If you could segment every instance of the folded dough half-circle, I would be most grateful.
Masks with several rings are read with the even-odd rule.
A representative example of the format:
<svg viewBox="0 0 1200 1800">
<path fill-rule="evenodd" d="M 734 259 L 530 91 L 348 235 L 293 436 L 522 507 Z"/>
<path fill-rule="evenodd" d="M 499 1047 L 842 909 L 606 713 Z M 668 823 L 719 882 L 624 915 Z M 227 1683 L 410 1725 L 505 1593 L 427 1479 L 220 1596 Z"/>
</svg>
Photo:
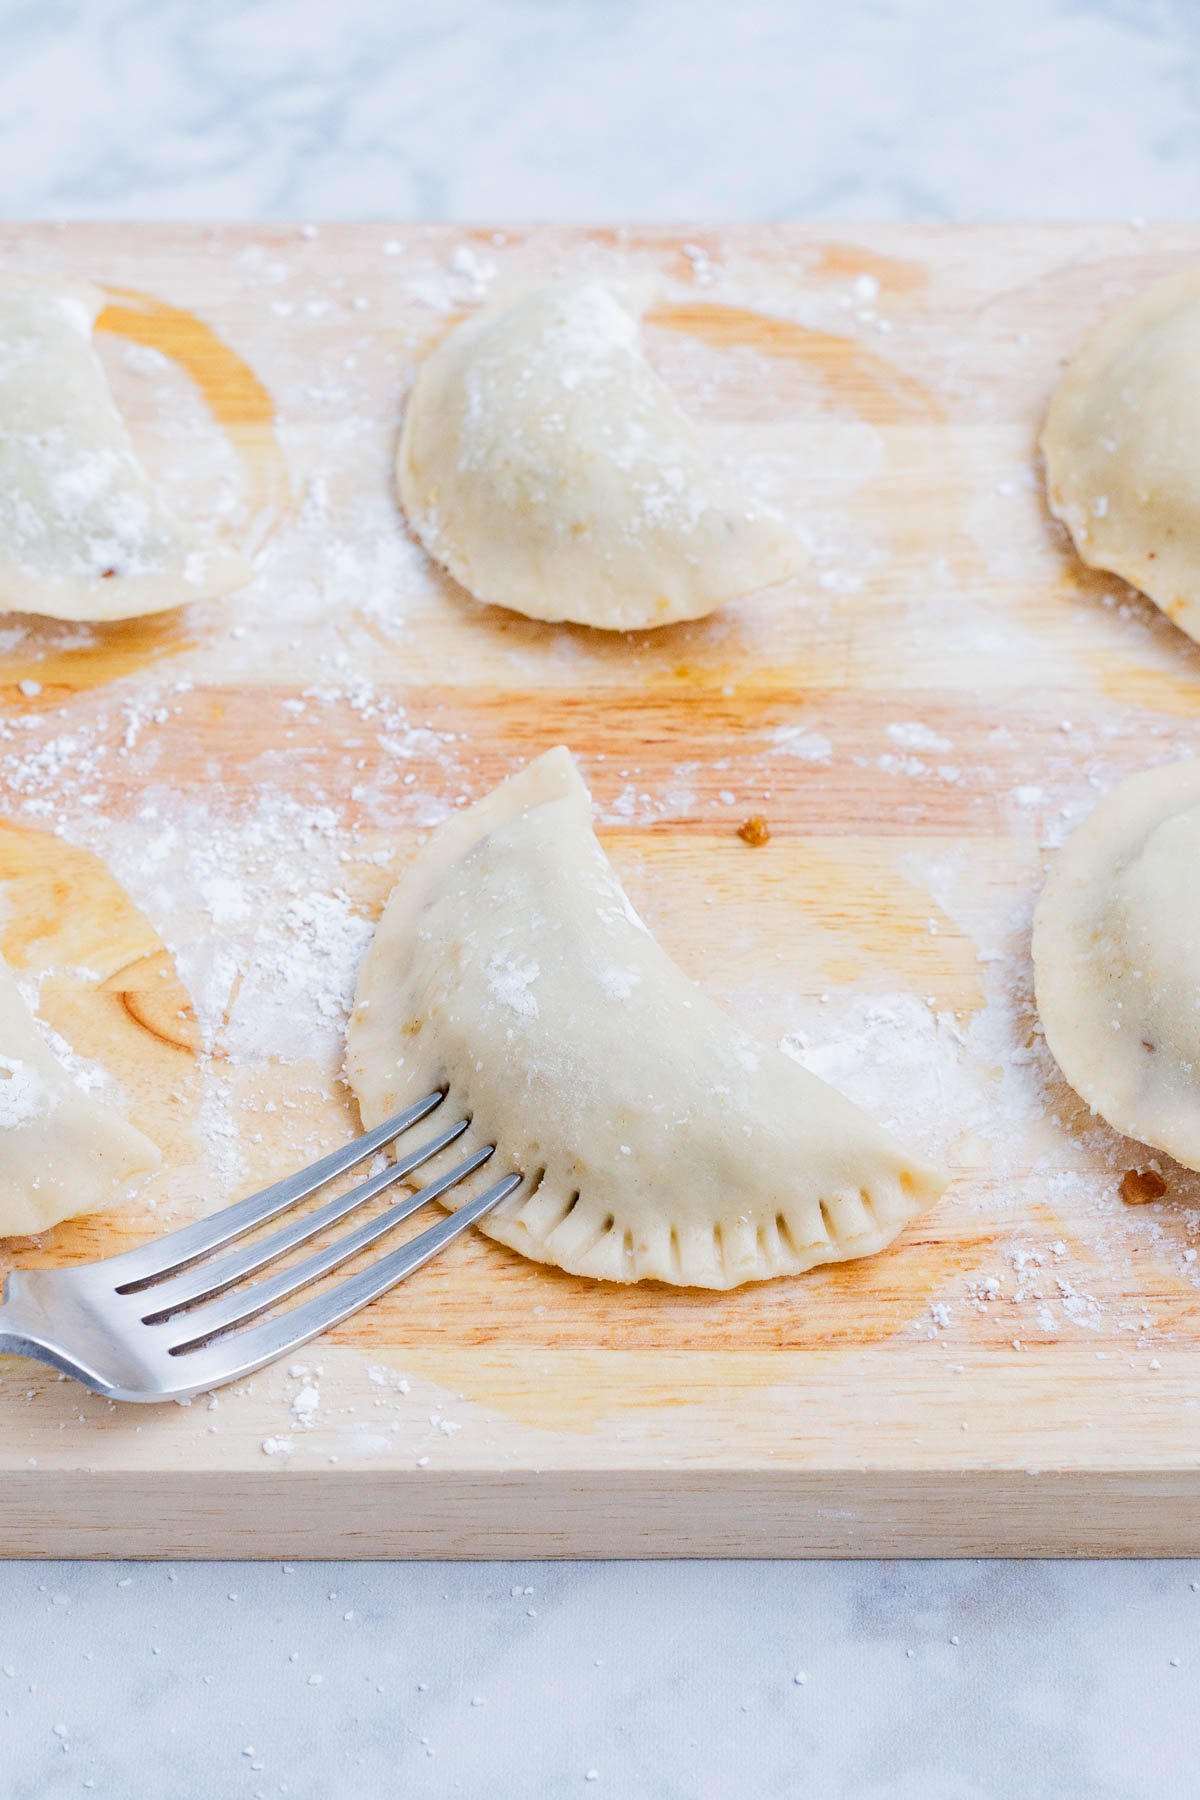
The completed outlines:
<svg viewBox="0 0 1200 1800">
<path fill-rule="evenodd" d="M 1033 940 L 1037 1003 L 1047 1042 L 1067 1080 L 1088 1104 L 1117 1130 L 1165 1151 L 1189 1168 L 1200 1169 L 1200 908 L 1200 760 L 1164 765 L 1130 777 L 1103 798 L 1059 853 L 1035 912 Z"/>
<path fill-rule="evenodd" d="M 567 620 L 613 630 L 640 629 L 703 616 L 725 602 L 781 580 L 801 566 L 805 552 L 787 527 L 716 470 L 689 418 L 643 355 L 639 341 L 640 294 L 593 280 L 544 286 L 484 311 L 456 327 L 421 365 L 407 409 L 398 456 L 398 490 L 408 520 L 432 557 L 475 597 L 544 620 Z"/>
<path fill-rule="evenodd" d="M 518 1168 L 529 1180 L 481 1229 L 526 1255 L 582 1275 L 618 1281 L 648 1279 L 720 1289 L 877 1252 L 943 1191 L 943 1176 L 905 1153 L 854 1105 L 785 1056 L 746 1035 L 674 965 L 637 918 L 591 829 L 589 797 L 566 749 L 549 751 L 433 836 L 395 888 L 362 970 L 348 1037 L 348 1074 L 369 1127 L 439 1084 L 447 1090 L 446 1113 L 471 1118 L 470 1133 L 443 1156 L 456 1161 L 477 1144 L 496 1143 L 496 1172 Z"/>
<path fill-rule="evenodd" d="M 0 962 L 0 1238 L 38 1233 L 74 1215 L 100 1210 L 124 1200 L 134 1179 L 154 1169 L 160 1160 L 157 1147 L 117 1113 L 87 1093 L 71 1078 L 39 1031 L 8 968 Z"/>
<path fill-rule="evenodd" d="M 178 520 L 158 494 L 138 456 L 91 341 L 92 328 L 105 300 L 100 290 L 84 280 L 16 271 L 0 276 L 0 611 L 19 611 L 78 621 L 109 621 L 150 614 L 226 592 L 250 580 L 252 566 L 238 550 Z"/>
<path fill-rule="evenodd" d="M 1087 565 L 1116 573 L 1146 594 L 1189 635 L 1200 641 L 1200 271 L 1190 271 L 1157 284 L 1107 320 L 1070 363 L 1052 399 L 1041 438 L 1051 511 L 1068 526 L 1080 557 Z"/>
</svg>

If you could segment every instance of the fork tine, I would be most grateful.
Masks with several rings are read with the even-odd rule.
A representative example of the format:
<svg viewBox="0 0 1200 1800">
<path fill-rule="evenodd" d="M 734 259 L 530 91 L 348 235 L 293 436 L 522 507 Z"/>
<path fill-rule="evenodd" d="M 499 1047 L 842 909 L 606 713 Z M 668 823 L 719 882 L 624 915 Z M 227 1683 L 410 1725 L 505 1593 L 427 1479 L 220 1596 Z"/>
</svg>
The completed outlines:
<svg viewBox="0 0 1200 1800">
<path fill-rule="evenodd" d="M 118 1277 L 118 1292 L 130 1292 L 172 1274 L 264 1224 L 398 1137 L 436 1109 L 446 1096 L 438 1089 L 383 1123 L 293 1175 L 227 1207 L 206 1219 L 106 1260 L 103 1266 Z"/>
<path fill-rule="evenodd" d="M 470 1122 L 463 1118 L 428 1142 L 403 1155 L 364 1182 L 246 1248 L 214 1261 L 206 1260 L 161 1283 L 133 1289 L 152 1309 L 141 1316 L 145 1324 L 157 1324 L 202 1300 L 213 1298 L 328 1228 L 448 1147 L 467 1130 Z"/>
<path fill-rule="evenodd" d="M 485 1146 L 416 1193 L 408 1195 L 324 1249 L 262 1281 L 175 1318 L 174 1330 L 179 1340 L 171 1345 L 171 1353 L 176 1355 L 254 1317 L 341 1265 L 397 1226 L 431 1200 L 460 1183 L 490 1158 L 495 1146 Z"/>
<path fill-rule="evenodd" d="M 513 1172 L 400 1248 L 330 1290 L 281 1317 L 201 1347 L 177 1346 L 171 1353 L 180 1359 L 180 1373 L 193 1393 L 247 1375 L 295 1349 L 360 1310 L 422 1266 L 520 1187 L 525 1177 Z"/>
</svg>

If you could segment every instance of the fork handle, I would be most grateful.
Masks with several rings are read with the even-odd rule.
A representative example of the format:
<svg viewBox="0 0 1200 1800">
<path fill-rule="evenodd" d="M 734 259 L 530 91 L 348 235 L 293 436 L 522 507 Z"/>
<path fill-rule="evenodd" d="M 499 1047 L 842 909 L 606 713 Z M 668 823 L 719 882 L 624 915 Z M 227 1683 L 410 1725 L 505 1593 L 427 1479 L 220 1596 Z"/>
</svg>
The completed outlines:
<svg viewBox="0 0 1200 1800">
<path fill-rule="evenodd" d="M 0 1355 L 28 1355 L 25 1345 L 28 1341 L 20 1327 L 11 1299 L 6 1296 L 0 1299 Z M 0 1285 L 0 1295 L 4 1295 L 4 1288 Z"/>
<path fill-rule="evenodd" d="M 52 1345 L 39 1338 L 29 1324 L 23 1320 L 10 1298 L 0 1300 L 0 1355 L 14 1355 L 38 1361 L 66 1372 L 73 1372 L 74 1366 Z"/>
</svg>

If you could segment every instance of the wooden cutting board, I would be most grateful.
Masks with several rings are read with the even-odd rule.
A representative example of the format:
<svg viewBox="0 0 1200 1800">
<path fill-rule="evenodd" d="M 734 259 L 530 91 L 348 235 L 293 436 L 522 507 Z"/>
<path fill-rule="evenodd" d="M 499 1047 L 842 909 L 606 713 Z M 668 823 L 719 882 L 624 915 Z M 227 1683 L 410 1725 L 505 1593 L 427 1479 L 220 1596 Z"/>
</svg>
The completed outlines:
<svg viewBox="0 0 1200 1800">
<path fill-rule="evenodd" d="M 352 971 L 394 874 L 435 820 L 549 744 L 568 742 L 595 792 L 599 830 L 641 913 L 679 962 L 765 1040 L 779 1041 L 956 1174 L 944 1202 L 877 1260 L 725 1295 L 585 1284 L 474 1237 L 294 1362 L 190 1407 L 115 1408 L 32 1364 L 0 1358 L 0 1547 L 8 1554 L 213 1556 L 1196 1553 L 1200 1535 L 1200 1180 L 1166 1163 L 1167 1197 L 1129 1208 L 1118 1182 L 1148 1154 L 1097 1124 L 1059 1079 L 1035 1029 L 1028 958 L 1029 912 L 1055 844 L 1123 773 L 1200 746 L 1200 650 L 1119 582 L 1083 570 L 1044 508 L 1033 442 L 1061 363 L 1108 308 L 1200 252 L 1200 231 L 1171 227 L 626 230 L 84 226 L 5 229 L 4 261 L 75 269 L 109 288 L 99 343 L 139 442 L 181 503 L 259 548 L 256 584 L 221 603 L 103 630 L 0 619 L 0 950 L 38 997 L 42 1017 L 164 1150 L 164 1172 L 131 1208 L 4 1248 L 0 1268 L 56 1265 L 115 1251 L 263 1183 L 354 1131 L 354 1108 L 334 1077 Z M 394 509 L 389 467 L 411 370 L 452 321 L 490 293 L 565 271 L 660 276 L 647 349 L 715 446 L 794 521 L 812 547 L 804 576 L 696 624 L 625 638 L 541 625 L 476 605 L 432 571 Z M 771 842 L 748 849 L 736 828 L 762 812 Z"/>
</svg>

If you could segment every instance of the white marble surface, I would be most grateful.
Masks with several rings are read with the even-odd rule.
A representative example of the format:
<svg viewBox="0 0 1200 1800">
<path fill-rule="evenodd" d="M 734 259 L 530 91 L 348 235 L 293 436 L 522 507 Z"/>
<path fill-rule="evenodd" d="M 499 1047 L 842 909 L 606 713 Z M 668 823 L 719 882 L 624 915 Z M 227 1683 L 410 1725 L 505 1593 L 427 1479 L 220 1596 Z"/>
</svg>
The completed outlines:
<svg viewBox="0 0 1200 1800">
<path fill-rule="evenodd" d="M 575 1793 L 637 1800 L 1067 1800 L 1183 1800 L 1196 1794 L 1200 1747 L 1200 1564 L 538 1564 L 470 1565 L 11 1565 L 0 1575 L 0 1789 L 7 1800 L 52 1800 L 79 1794 L 200 1800 L 289 1795 L 295 1800 L 377 1800 L 452 1795 L 542 1800 Z"/>
<path fill-rule="evenodd" d="M 1199 26 L 1189 0 L 738 0 L 248 0 L 8 0 L 0 9 L 0 211 L 10 216 L 247 218 L 273 216 L 489 219 L 1184 217 L 1197 205 Z"/>
<path fill-rule="evenodd" d="M 1183 1800 L 1200 1786 L 1200 1565 L 578 1565 L 118 1567 L 0 1566 L 0 1788 L 5 1800 L 51 1800 L 58 1795 L 301 1796 L 617 1794 L 628 1800 L 810 1794 L 824 1800 Z M 0 212 L 23 217 L 819 218 L 1188 216 L 1196 208 L 1200 15 L 1190 0 L 1009 0 L 1004 6 L 951 0 L 725 0 L 446 0 L 439 5 L 371 0 L 61 0 L 44 5 L 0 4 Z"/>
</svg>

